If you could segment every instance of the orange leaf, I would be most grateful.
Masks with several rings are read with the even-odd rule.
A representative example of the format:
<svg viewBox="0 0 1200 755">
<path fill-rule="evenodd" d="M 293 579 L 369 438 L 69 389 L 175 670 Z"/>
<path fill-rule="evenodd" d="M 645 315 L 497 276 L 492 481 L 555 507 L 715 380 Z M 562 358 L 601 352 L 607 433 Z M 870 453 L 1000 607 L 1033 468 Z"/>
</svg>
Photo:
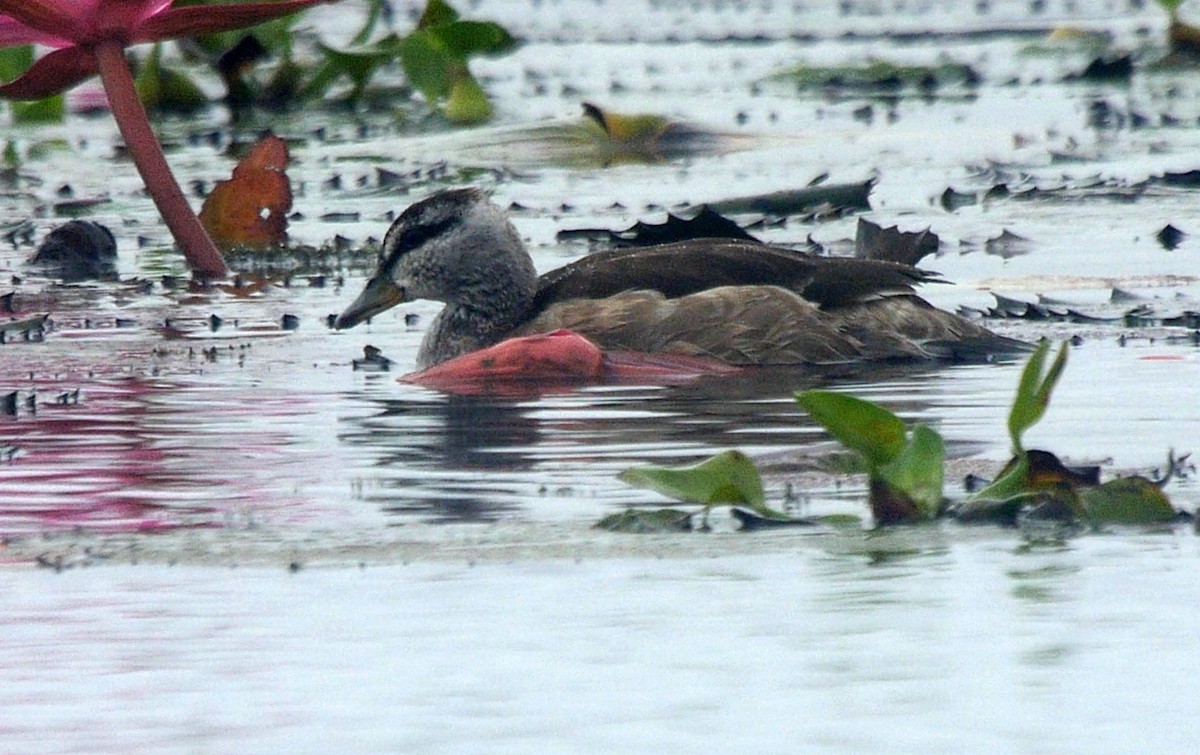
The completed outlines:
<svg viewBox="0 0 1200 755">
<path fill-rule="evenodd" d="M 273 135 L 268 135 L 258 142 L 234 169 L 230 180 L 218 182 L 203 204 L 199 217 L 203 225 L 219 248 L 226 250 L 237 248 L 263 249 L 284 244 L 287 239 L 287 213 L 291 210 L 293 196 L 289 180 L 285 171 L 288 159 L 287 143 Z"/>
</svg>

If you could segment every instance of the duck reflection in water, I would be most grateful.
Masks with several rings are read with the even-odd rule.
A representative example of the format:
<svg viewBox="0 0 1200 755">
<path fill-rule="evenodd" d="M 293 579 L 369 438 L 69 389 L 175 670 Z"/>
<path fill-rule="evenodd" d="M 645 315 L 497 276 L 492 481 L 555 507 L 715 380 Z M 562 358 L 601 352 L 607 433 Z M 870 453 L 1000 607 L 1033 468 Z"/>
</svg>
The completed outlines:
<svg viewBox="0 0 1200 755">
<path fill-rule="evenodd" d="M 339 440 L 370 455 L 373 478 L 363 489 L 361 498 L 390 512 L 438 522 L 486 522 L 519 512 L 539 490 L 571 487 L 575 499 L 615 489 L 614 476 L 624 468 L 650 459 L 663 464 L 685 464 L 734 446 L 756 453 L 772 452 L 796 459 L 796 469 L 807 468 L 805 448 L 825 440 L 791 398 L 794 391 L 835 383 L 868 383 L 875 386 L 897 385 L 893 393 L 914 395 L 888 405 L 904 414 L 930 414 L 928 405 L 916 387 L 937 370 L 933 365 L 881 364 L 842 365 L 816 370 L 809 368 L 762 368 L 736 376 L 705 376 L 686 384 L 670 386 L 599 386 L 528 400 L 501 397 L 445 395 L 411 387 L 396 399 L 363 396 L 373 413 L 344 419 Z"/>
</svg>

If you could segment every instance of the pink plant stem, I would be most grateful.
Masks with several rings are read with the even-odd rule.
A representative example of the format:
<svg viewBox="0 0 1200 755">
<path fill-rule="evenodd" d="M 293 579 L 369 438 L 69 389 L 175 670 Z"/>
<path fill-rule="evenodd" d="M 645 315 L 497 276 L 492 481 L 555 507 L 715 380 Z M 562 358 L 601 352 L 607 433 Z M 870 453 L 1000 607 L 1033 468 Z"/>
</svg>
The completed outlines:
<svg viewBox="0 0 1200 755">
<path fill-rule="evenodd" d="M 97 42 L 92 49 L 113 115 L 139 173 L 159 212 L 185 256 L 194 273 L 205 276 L 224 277 L 229 272 L 219 251 L 204 229 L 170 170 L 146 112 L 139 99 L 122 45 L 117 40 Z"/>
</svg>

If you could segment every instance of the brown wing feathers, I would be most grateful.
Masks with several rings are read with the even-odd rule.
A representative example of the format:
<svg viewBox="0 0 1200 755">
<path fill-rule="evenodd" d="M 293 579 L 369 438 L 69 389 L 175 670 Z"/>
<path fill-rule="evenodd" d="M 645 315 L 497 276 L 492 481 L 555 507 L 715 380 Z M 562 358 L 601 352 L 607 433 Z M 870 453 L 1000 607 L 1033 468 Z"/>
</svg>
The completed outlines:
<svg viewBox="0 0 1200 755">
<path fill-rule="evenodd" d="M 884 295 L 913 292 L 913 284 L 936 279 L 935 275 L 907 265 L 872 260 L 818 257 L 802 252 L 743 241 L 705 239 L 647 247 L 620 249 L 595 254 L 541 276 L 532 312 L 536 313 L 553 303 L 576 299 L 600 299 L 631 290 L 655 290 L 670 299 L 722 286 L 775 285 L 794 291 L 820 307 L 835 307 Z"/>
</svg>

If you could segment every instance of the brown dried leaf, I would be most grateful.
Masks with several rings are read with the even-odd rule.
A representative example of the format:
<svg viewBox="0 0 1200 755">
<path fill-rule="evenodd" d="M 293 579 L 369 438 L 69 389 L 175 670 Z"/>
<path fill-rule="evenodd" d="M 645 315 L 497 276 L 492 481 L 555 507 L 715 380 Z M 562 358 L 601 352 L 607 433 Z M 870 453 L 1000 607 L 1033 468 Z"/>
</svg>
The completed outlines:
<svg viewBox="0 0 1200 755">
<path fill-rule="evenodd" d="M 230 180 L 218 182 L 203 204 L 199 218 L 217 246 L 225 251 L 232 249 L 264 249 L 287 243 L 287 213 L 291 210 L 293 196 L 289 180 L 285 172 L 288 159 L 286 143 L 278 137 L 269 134 L 258 142 L 235 168 Z"/>
</svg>

